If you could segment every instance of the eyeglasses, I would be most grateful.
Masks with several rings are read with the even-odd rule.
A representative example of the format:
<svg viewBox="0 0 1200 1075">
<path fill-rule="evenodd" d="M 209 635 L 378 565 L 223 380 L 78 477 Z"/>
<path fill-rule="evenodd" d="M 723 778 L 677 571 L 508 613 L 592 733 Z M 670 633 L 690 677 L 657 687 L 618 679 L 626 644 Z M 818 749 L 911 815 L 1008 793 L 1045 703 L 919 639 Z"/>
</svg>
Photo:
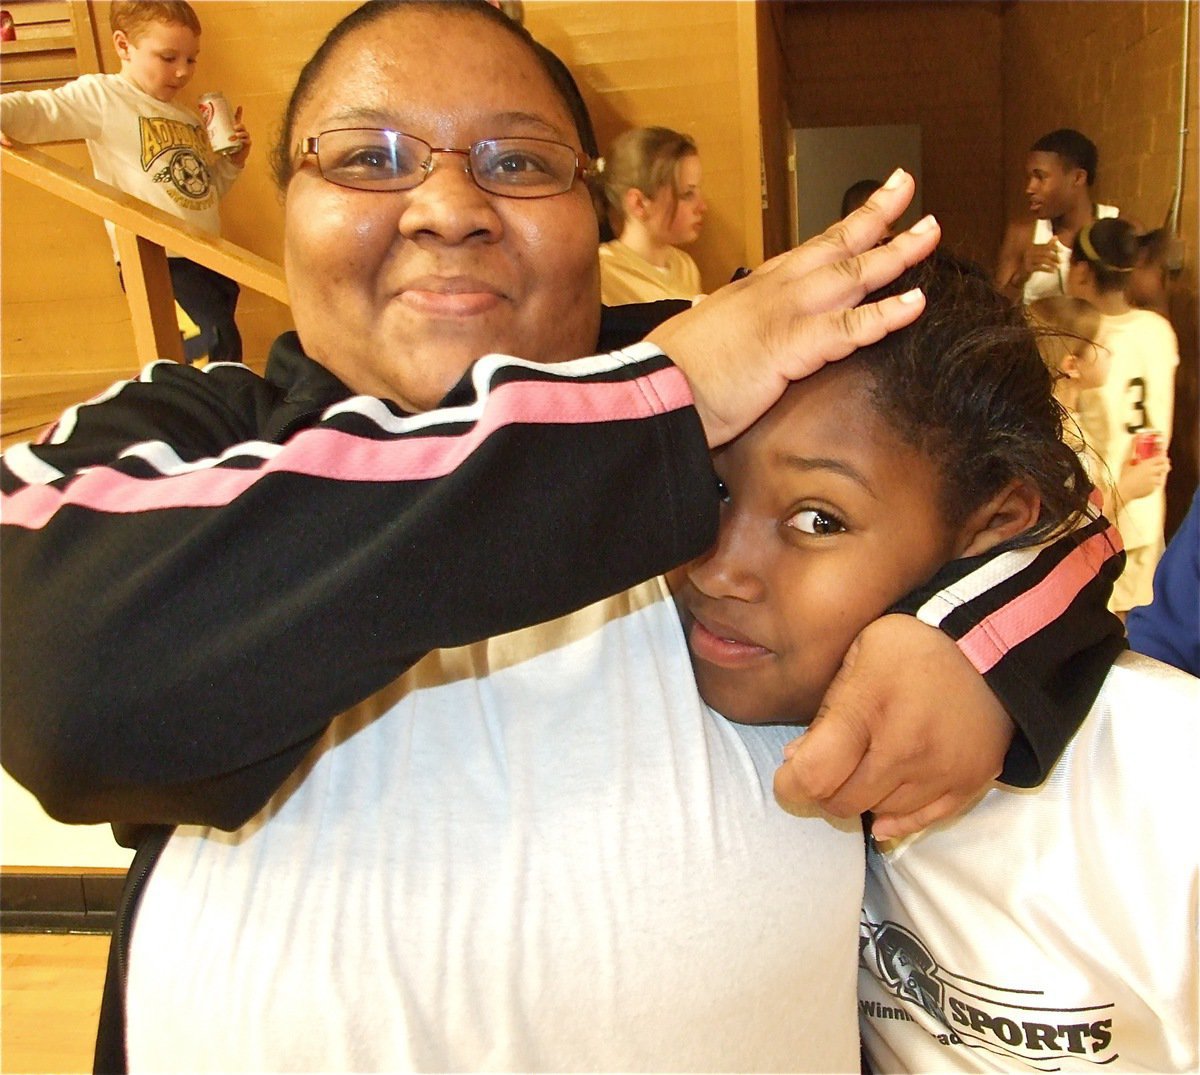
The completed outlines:
<svg viewBox="0 0 1200 1075">
<path fill-rule="evenodd" d="M 331 130 L 300 140 L 298 156 L 315 156 L 321 177 L 339 186 L 366 191 L 398 191 L 416 188 L 434 171 L 434 154 L 455 154 L 467 157 L 466 168 L 476 185 L 486 192 L 506 197 L 527 199 L 548 197 L 568 192 L 577 178 L 588 179 L 594 174 L 591 160 L 581 159 L 571 146 L 553 141 L 534 138 L 505 138 L 481 140 L 464 149 L 436 147 L 414 136 L 386 129 L 356 128 Z"/>
</svg>

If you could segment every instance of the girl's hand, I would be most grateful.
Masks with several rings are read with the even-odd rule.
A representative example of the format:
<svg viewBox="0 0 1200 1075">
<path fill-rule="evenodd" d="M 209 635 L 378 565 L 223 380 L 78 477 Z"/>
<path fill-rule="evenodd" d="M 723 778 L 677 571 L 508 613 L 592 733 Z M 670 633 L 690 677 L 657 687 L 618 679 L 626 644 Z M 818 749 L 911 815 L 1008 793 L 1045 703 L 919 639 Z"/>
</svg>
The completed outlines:
<svg viewBox="0 0 1200 1075">
<path fill-rule="evenodd" d="M 1127 502 L 1145 497 L 1164 486 L 1170 470 L 1169 458 L 1164 454 L 1139 461 L 1131 458 L 1126 461 L 1117 480 L 1115 505 L 1117 512 Z"/>
</svg>

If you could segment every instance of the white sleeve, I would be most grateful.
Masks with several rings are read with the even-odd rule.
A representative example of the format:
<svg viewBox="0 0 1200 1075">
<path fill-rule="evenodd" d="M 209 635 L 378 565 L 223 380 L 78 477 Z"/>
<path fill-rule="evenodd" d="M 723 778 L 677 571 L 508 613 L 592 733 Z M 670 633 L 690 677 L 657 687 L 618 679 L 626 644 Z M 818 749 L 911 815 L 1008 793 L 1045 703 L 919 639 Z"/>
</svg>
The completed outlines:
<svg viewBox="0 0 1200 1075">
<path fill-rule="evenodd" d="M 94 77 L 85 76 L 61 87 L 53 89 L 6 93 L 0 96 L 0 128 L 6 136 L 17 141 L 35 144 L 50 141 L 74 139 L 98 139 L 102 133 L 104 110 L 104 95 L 101 83 Z"/>
<path fill-rule="evenodd" d="M 211 160 L 210 169 L 214 184 L 219 198 L 223 198 L 244 170 L 228 159 L 224 154 L 214 153 Z"/>
<path fill-rule="evenodd" d="M 1172 432 L 1176 374 L 1179 363 L 1178 341 L 1170 322 L 1160 316 L 1156 316 L 1156 329 L 1150 354 L 1145 369 L 1147 398 L 1150 402 L 1149 419 L 1151 425 L 1162 432 L 1169 443 Z"/>
</svg>

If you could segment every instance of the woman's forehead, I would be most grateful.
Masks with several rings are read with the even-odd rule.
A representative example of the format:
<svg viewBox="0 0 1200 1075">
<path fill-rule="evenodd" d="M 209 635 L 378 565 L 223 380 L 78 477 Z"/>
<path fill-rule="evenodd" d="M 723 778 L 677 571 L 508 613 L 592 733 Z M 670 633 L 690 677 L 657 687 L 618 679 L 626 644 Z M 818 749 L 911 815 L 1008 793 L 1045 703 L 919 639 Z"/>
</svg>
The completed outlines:
<svg viewBox="0 0 1200 1075">
<path fill-rule="evenodd" d="M 360 28 L 343 40 L 329 58 L 300 113 L 300 123 L 323 128 L 360 125 L 397 127 L 427 138 L 445 137 L 471 128 L 477 138 L 513 134 L 575 141 L 575 128 L 565 103 L 532 51 L 514 35 L 480 17 L 419 9 L 400 11 Z"/>
</svg>

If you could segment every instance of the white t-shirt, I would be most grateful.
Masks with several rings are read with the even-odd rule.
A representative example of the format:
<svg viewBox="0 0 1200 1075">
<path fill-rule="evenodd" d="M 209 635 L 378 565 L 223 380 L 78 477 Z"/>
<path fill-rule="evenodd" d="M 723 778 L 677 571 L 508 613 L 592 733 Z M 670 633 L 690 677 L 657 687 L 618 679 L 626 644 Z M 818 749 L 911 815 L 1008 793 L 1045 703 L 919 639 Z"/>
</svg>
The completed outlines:
<svg viewBox="0 0 1200 1075">
<path fill-rule="evenodd" d="M 1088 718 L 1041 788 L 1019 789 L 996 786 L 964 815 L 870 855 L 860 946 L 860 1020 L 867 1054 L 875 1072 L 1196 1071 L 1198 1062 L 1197 895 L 1199 837 L 1194 819 L 1196 768 L 1200 753 L 1200 680 L 1140 655 L 1125 653 L 1116 661 Z"/>
<path fill-rule="evenodd" d="M 1053 271 L 1039 271 L 1031 274 L 1023 287 L 1022 299 L 1025 305 L 1044 297 L 1066 294 L 1066 284 L 1070 268 L 1071 248 L 1063 244 L 1056 236 L 1050 219 L 1040 218 L 1035 221 L 1032 242 L 1038 244 L 1052 243 L 1057 260 L 1057 268 Z M 1118 207 L 1102 204 L 1094 204 L 1094 219 L 1117 217 L 1119 213 Z"/>
<path fill-rule="evenodd" d="M 128 987 L 129 1070 L 859 1071 L 854 958 L 863 878 L 861 824 L 788 814 L 773 800 L 772 777 L 792 728 L 736 726 L 713 714 L 699 699 L 675 608 L 658 580 L 550 624 L 428 657 L 389 689 L 337 720 L 309 760 L 256 819 L 235 834 L 184 827 L 171 839 L 149 882 L 134 926 Z"/>
<path fill-rule="evenodd" d="M 0 94 L 0 128 L 9 138 L 29 143 L 85 138 L 95 177 L 211 234 L 220 234 L 219 201 L 242 171 L 225 157 L 213 153 L 200 116 L 183 106 L 155 99 L 120 74 L 87 74 L 59 88 Z M 113 225 L 105 222 L 116 254 Z"/>
</svg>

